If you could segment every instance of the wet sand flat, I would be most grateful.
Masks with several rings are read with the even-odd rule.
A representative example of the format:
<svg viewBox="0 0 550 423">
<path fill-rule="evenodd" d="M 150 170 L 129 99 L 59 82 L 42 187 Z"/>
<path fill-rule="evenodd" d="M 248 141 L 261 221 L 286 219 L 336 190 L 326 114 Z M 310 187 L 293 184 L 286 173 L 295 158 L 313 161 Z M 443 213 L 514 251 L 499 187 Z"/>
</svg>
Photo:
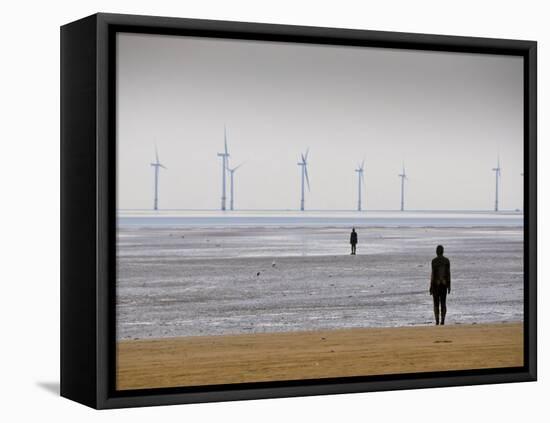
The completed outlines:
<svg viewBox="0 0 550 423">
<path fill-rule="evenodd" d="M 127 227 L 119 229 L 117 255 L 117 340 L 168 338 L 178 337 L 348 329 L 370 327 L 424 326 L 433 323 L 433 305 L 429 292 L 430 262 L 435 255 L 435 245 L 444 244 L 446 256 L 451 260 L 452 291 L 448 298 L 448 324 L 479 324 L 523 321 L 523 229 L 519 227 L 358 227 L 359 243 L 356 257 L 350 255 L 349 228 L 333 227 L 224 227 L 201 228 L 162 226 L 158 227 Z"/>
<path fill-rule="evenodd" d="M 118 341 L 117 346 L 117 390 L 134 389 L 291 380 L 455 370 L 514 367 L 523 366 L 523 323 L 501 323 L 495 324 L 401 327 L 391 328 L 357 328 L 351 329 L 214 336 L 200 336 Z"/>
</svg>

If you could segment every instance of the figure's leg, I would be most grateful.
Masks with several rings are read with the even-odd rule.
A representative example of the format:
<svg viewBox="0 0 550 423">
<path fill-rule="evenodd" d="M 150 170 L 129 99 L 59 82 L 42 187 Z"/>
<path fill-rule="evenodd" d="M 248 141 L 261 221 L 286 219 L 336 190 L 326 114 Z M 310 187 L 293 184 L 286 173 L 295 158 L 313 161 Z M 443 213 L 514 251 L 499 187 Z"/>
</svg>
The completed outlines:
<svg viewBox="0 0 550 423">
<path fill-rule="evenodd" d="M 442 290 L 441 297 L 441 324 L 443 325 L 445 324 L 446 310 L 447 312 L 446 305 L 446 296 L 447 292 L 446 288 Z"/>
<path fill-rule="evenodd" d="M 439 296 L 437 290 L 438 289 L 434 289 L 433 295 L 434 309 L 434 313 L 435 317 L 436 325 L 439 325 Z"/>
</svg>

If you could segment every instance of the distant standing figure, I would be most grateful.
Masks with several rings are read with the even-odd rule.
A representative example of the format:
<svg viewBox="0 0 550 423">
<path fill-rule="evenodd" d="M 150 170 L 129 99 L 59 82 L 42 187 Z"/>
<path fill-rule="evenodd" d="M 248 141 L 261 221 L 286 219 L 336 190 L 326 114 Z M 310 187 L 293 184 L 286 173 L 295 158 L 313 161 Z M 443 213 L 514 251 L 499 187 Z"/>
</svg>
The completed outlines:
<svg viewBox="0 0 550 423">
<path fill-rule="evenodd" d="M 350 237 L 351 251 L 351 255 L 356 255 L 356 247 L 358 240 L 357 233 L 355 230 L 355 228 L 352 228 L 352 231 Z"/>
<path fill-rule="evenodd" d="M 433 297 L 436 325 L 444 325 L 446 313 L 446 297 L 451 291 L 451 280 L 450 263 L 449 259 L 443 256 L 444 249 L 442 245 L 438 245 L 436 249 L 437 257 L 433 259 L 431 265 L 432 269 L 431 274 L 430 289 L 430 293 Z M 440 319 L 440 310 L 441 312 L 441 322 Z"/>
</svg>

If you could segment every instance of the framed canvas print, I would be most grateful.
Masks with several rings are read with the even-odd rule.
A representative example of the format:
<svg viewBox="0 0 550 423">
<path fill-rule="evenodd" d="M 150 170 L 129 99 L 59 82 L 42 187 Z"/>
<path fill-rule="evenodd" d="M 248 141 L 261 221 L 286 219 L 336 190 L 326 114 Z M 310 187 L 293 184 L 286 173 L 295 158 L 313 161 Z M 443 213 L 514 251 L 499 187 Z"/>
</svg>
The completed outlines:
<svg viewBox="0 0 550 423">
<path fill-rule="evenodd" d="M 61 395 L 96 408 L 104 408 L 526 381 L 536 380 L 536 42 L 106 14 L 95 14 L 61 28 L 61 255 Z"/>
</svg>

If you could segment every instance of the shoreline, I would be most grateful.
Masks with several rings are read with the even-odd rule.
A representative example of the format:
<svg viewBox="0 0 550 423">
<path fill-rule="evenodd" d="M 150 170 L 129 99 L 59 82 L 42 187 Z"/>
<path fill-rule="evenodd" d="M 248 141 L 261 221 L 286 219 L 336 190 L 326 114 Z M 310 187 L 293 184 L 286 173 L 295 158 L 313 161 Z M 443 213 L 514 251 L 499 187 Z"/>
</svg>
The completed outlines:
<svg viewBox="0 0 550 423">
<path fill-rule="evenodd" d="M 523 367 L 523 322 L 510 323 L 396 327 L 390 328 L 368 328 L 204 336 L 180 337 L 117 341 L 116 385 L 119 390 L 275 381 L 354 376 L 368 376 L 407 373 L 513 367 Z"/>
</svg>

